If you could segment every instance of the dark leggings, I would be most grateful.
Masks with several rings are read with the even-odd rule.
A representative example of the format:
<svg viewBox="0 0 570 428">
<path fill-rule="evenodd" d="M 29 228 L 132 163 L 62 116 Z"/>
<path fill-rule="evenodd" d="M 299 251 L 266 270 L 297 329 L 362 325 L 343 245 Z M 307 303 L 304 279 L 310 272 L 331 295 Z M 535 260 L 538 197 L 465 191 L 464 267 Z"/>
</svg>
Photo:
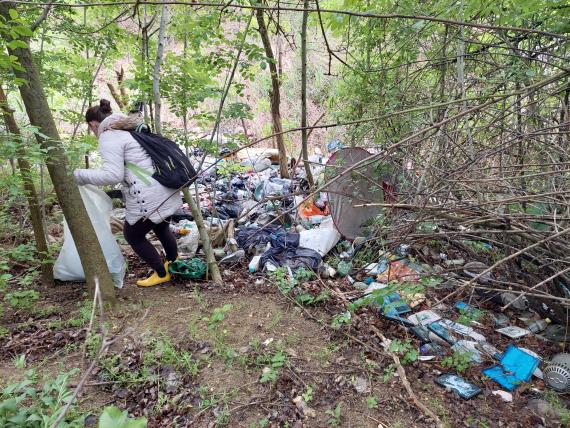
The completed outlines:
<svg viewBox="0 0 570 428">
<path fill-rule="evenodd" d="M 169 227 L 169 223 L 165 221 L 157 224 L 148 219 L 144 220 L 141 219 L 131 226 L 125 221 L 123 233 L 126 240 L 131 246 L 137 255 L 143 259 L 148 265 L 162 277 L 167 274 L 161 257 L 153 245 L 147 240 L 146 236 L 152 229 L 165 250 L 167 261 L 175 261 L 178 255 L 177 242 L 175 237 Z"/>
</svg>

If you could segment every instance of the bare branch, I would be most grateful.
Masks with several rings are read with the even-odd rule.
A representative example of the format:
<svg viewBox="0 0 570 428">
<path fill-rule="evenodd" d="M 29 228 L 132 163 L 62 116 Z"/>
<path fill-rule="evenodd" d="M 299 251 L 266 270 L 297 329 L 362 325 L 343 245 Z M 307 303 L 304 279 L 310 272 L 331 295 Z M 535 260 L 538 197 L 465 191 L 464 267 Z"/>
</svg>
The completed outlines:
<svg viewBox="0 0 570 428">
<path fill-rule="evenodd" d="M 54 4 L 49 4 L 45 5 L 42 13 L 30 27 L 31 31 L 34 32 L 47 18 L 50 12 L 53 5 Z"/>
</svg>

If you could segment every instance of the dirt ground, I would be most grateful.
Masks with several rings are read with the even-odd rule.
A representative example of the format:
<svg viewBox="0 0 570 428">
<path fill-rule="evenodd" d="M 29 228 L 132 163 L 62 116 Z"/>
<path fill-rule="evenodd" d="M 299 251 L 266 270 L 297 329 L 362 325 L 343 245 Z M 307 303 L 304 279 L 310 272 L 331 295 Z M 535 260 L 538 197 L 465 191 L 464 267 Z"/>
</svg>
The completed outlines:
<svg viewBox="0 0 570 428">
<path fill-rule="evenodd" d="M 96 415 L 104 405 L 113 404 L 128 410 L 134 416 L 147 416 L 150 426 L 241 427 L 287 426 L 292 427 L 384 427 L 433 426 L 433 421 L 427 418 L 412 404 L 397 375 L 389 375 L 391 359 L 379 351 L 381 344 L 365 327 L 368 322 L 391 338 L 407 334 L 403 328 L 364 308 L 359 322 L 344 333 L 329 327 L 332 317 L 339 309 L 326 304 L 301 308 L 285 296 L 265 276 L 249 276 L 243 267 L 229 267 L 224 272 L 225 286 L 177 280 L 168 285 L 146 289 L 138 288 L 132 283 L 145 269 L 135 260 L 131 259 L 125 287 L 118 291 L 119 305 L 105 315 L 110 334 L 117 337 L 103 363 L 99 364 L 80 397 L 80 408 Z M 24 369 L 14 369 L 14 357 L 25 353 L 27 367 L 37 367 L 42 373 L 53 374 L 84 365 L 89 359 L 83 357 L 87 325 L 71 326 L 69 320 L 78 318 L 81 302 L 87 297 L 81 284 L 61 284 L 54 290 L 42 290 L 41 312 L 4 314 L 4 323 L 10 334 L 1 341 L 0 381 L 5 385 L 21 377 Z M 405 366 L 408 379 L 419 400 L 435 412 L 446 426 L 488 427 L 559 426 L 557 421 L 546 422 L 524 407 L 535 387 L 545 389 L 538 381 L 521 387 L 514 394 L 513 403 L 505 403 L 491 393 L 498 386 L 483 380 L 479 368 L 470 368 L 465 375 L 468 379 L 477 379 L 484 392 L 475 398 L 465 401 L 437 386 L 433 379 L 443 371 L 438 363 L 417 361 Z M 147 377 L 132 379 L 132 373 L 142 373 L 141 367 L 145 368 Z"/>
</svg>

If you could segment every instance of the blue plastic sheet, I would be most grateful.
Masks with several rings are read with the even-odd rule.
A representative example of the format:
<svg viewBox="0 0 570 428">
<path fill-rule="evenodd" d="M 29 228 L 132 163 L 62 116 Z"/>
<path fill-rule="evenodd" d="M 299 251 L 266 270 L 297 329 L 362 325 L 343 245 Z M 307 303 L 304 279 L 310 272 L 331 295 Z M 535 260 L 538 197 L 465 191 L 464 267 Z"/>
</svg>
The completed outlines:
<svg viewBox="0 0 570 428">
<path fill-rule="evenodd" d="M 499 365 L 494 366 L 484 370 L 483 373 L 484 374 L 498 383 L 504 388 L 510 391 L 515 389 L 523 382 L 527 382 L 531 377 L 533 373 L 540 363 L 539 359 L 523 351 L 519 348 L 510 344 L 501 359 Z"/>
</svg>

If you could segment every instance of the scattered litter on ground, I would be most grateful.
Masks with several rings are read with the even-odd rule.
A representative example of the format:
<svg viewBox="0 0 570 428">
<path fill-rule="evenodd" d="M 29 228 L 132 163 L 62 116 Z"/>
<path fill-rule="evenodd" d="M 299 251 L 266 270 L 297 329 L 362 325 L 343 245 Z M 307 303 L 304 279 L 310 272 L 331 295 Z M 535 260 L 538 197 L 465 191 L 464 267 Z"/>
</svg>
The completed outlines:
<svg viewBox="0 0 570 428">
<path fill-rule="evenodd" d="M 443 374 L 436 379 L 436 383 L 452 391 L 457 394 L 462 398 L 469 399 L 481 393 L 481 389 L 475 385 L 467 381 L 463 378 L 459 376 L 450 374 Z"/>
</svg>

